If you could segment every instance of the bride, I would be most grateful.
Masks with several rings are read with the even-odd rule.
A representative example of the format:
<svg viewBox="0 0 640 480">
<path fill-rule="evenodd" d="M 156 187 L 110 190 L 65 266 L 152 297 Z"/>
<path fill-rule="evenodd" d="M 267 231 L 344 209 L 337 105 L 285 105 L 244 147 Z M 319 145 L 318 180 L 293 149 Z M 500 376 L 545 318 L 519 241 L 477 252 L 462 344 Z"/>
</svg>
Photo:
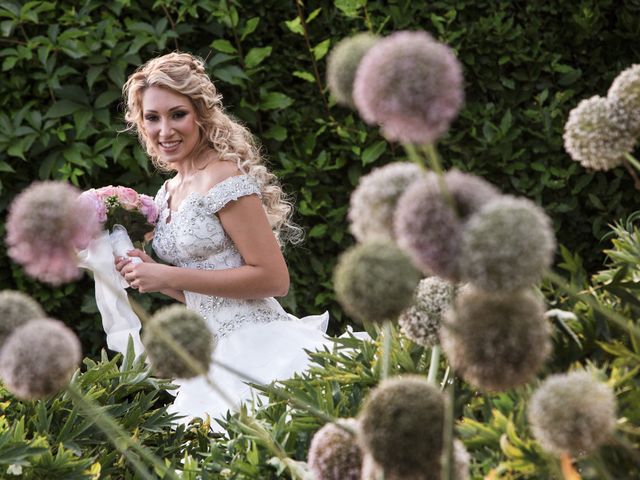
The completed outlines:
<svg viewBox="0 0 640 480">
<path fill-rule="evenodd" d="M 129 257 L 139 257 L 143 263 L 133 263 L 130 258 L 116 258 L 116 267 L 131 287 L 141 292 L 162 292 L 201 314 L 217 340 L 212 360 L 211 379 L 227 396 L 221 396 L 209 387 L 204 378 L 174 380 L 179 386 L 171 411 L 184 416 L 183 422 L 195 417 L 219 418 L 253 394 L 242 379 L 214 365 L 218 359 L 262 383 L 288 378 L 308 364 L 305 349 L 315 349 L 327 344 L 326 330 L 329 313 L 300 319 L 288 315 L 273 297 L 286 295 L 289 287 L 289 273 L 279 243 L 300 237 L 300 229 L 289 222 L 292 206 L 286 201 L 274 175 L 267 170 L 248 130 L 226 115 L 214 85 L 206 73 L 202 61 L 187 53 L 172 53 L 151 60 L 137 69 L 123 87 L 128 128 L 137 132 L 140 141 L 157 169 L 176 173 L 160 189 L 155 198 L 160 213 L 152 245 L 158 257 L 167 264 L 157 263 L 140 249 L 129 252 Z"/>
</svg>

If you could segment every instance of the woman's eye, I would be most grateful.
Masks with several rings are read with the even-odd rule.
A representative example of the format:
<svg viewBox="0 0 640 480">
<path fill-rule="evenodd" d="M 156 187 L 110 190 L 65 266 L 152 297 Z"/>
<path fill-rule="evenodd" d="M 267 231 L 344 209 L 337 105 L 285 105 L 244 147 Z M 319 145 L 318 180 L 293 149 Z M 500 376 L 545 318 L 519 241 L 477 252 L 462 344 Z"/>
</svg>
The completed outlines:
<svg viewBox="0 0 640 480">
<path fill-rule="evenodd" d="M 173 113 L 173 118 L 179 119 L 185 117 L 187 114 L 187 112 L 182 111 L 178 111 Z"/>
<path fill-rule="evenodd" d="M 147 121 L 148 121 L 152 122 L 157 120 L 157 116 L 153 115 L 147 115 L 143 118 Z"/>
</svg>

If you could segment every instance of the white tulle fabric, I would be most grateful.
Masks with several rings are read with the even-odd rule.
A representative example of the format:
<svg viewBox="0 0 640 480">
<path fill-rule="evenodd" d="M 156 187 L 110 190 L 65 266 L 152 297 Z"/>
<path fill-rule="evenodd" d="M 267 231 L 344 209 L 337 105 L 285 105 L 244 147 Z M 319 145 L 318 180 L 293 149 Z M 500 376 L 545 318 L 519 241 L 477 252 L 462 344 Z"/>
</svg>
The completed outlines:
<svg viewBox="0 0 640 480">
<path fill-rule="evenodd" d="M 285 379 L 307 367 L 308 359 L 305 349 L 314 350 L 330 343 L 324 334 L 328 323 L 328 313 L 299 319 L 287 314 L 275 299 L 269 298 L 251 300 L 216 297 L 185 291 L 186 306 L 200 313 L 217 339 L 209 377 L 229 397 L 229 401 L 208 386 L 204 378 L 174 380 L 179 387 L 171 411 L 185 416 L 181 421 L 186 422 L 195 417 L 219 418 L 253 396 L 252 389 L 238 376 L 215 365 L 218 360 L 264 384 L 279 379 Z M 216 185 L 204 195 L 193 193 L 186 197 L 176 211 L 171 211 L 165 186 L 161 187 L 155 198 L 160 214 L 153 242 L 153 249 L 161 259 L 176 266 L 201 269 L 222 270 L 242 266 L 244 262 L 236 247 L 224 230 L 216 213 L 230 202 L 247 195 L 260 195 L 259 187 L 252 177 L 246 175 L 232 176 Z"/>
<path fill-rule="evenodd" d="M 125 354 L 130 336 L 133 340 L 133 345 L 136 356 L 140 355 L 144 350 L 140 337 L 141 322 L 132 309 L 125 290 L 128 285 L 122 276 L 117 272 L 114 262 L 114 252 L 124 257 L 133 247 L 124 227 L 119 226 L 120 228 L 110 235 L 106 230 L 90 242 L 87 248 L 79 252 L 80 267 L 92 271 L 94 275 L 96 304 L 101 314 L 103 328 L 106 334 L 107 347 L 111 350 Z"/>
</svg>

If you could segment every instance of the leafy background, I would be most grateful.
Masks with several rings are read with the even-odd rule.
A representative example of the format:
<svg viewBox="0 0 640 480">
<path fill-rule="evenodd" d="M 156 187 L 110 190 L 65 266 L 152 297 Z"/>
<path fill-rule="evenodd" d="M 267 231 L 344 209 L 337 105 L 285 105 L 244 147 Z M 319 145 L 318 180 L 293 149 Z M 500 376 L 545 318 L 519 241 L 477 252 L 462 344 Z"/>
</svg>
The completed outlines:
<svg viewBox="0 0 640 480">
<path fill-rule="evenodd" d="M 601 0 L 529 2 L 524 0 L 455 0 L 429 2 L 346 0 L 297 2 L 262 1 L 144 0 L 25 2 L 2 0 L 0 12 L 0 215 L 3 220 L 10 200 L 34 179 L 68 179 L 82 189 L 120 183 L 153 195 L 164 179 L 151 167 L 133 135 L 123 131 L 121 87 L 128 75 L 145 60 L 176 49 L 201 55 L 224 98 L 227 110 L 249 126 L 262 143 L 266 159 L 296 203 L 296 221 L 307 230 L 304 245 L 286 248 L 293 288 L 283 302 L 288 310 L 301 315 L 331 310 L 333 332 L 341 331 L 348 320 L 337 306 L 331 287 L 331 272 L 337 256 L 353 242 L 345 221 L 349 195 L 361 175 L 375 167 L 402 158 L 402 150 L 381 138 L 376 129 L 363 125 L 357 114 L 333 104 L 325 85 L 326 54 L 343 37 L 365 29 L 384 34 L 403 29 L 425 29 L 455 49 L 464 67 L 466 105 L 439 147 L 446 167 L 457 167 L 483 176 L 507 192 L 528 196 L 541 203 L 554 220 L 560 242 L 583 259 L 588 272 L 593 272 L 603 263 L 601 238 L 608 224 L 634 209 L 637 197 L 631 178 L 622 168 L 602 174 L 585 171 L 564 153 L 561 132 L 569 111 L 583 98 L 605 93 L 614 75 L 640 58 L 640 0 Z M 0 253 L 0 287 L 30 291 L 49 313 L 73 325 L 82 337 L 86 352 L 95 354 L 104 344 L 90 279 L 54 289 L 30 281 L 7 257 L 4 248 Z M 164 301 L 153 296 L 144 301 L 153 309 Z"/>
</svg>

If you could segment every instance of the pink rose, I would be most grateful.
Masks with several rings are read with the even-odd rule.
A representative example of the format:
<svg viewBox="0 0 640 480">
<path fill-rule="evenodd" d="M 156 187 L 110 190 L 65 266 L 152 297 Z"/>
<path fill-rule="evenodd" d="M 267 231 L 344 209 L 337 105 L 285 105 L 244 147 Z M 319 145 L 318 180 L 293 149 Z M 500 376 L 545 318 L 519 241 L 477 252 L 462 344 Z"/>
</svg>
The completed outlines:
<svg viewBox="0 0 640 480">
<path fill-rule="evenodd" d="M 139 205 L 138 198 L 138 193 L 134 190 L 127 187 L 120 186 L 116 187 L 117 193 L 118 198 L 122 207 L 127 210 L 133 210 L 137 209 Z"/>
<path fill-rule="evenodd" d="M 148 222 L 152 225 L 155 225 L 158 217 L 158 209 L 153 198 L 147 195 L 142 194 L 139 196 L 140 206 L 140 210 L 142 214 L 146 217 Z"/>
<path fill-rule="evenodd" d="M 117 195 L 117 190 L 115 186 L 110 185 L 97 189 L 96 191 L 98 198 L 104 202 L 108 197 L 115 196 Z"/>
<path fill-rule="evenodd" d="M 100 199 L 98 194 L 95 189 L 90 189 L 85 191 L 79 196 L 78 201 L 86 205 L 95 212 L 98 222 L 103 223 L 107 220 L 107 208 L 104 202 Z"/>
</svg>

